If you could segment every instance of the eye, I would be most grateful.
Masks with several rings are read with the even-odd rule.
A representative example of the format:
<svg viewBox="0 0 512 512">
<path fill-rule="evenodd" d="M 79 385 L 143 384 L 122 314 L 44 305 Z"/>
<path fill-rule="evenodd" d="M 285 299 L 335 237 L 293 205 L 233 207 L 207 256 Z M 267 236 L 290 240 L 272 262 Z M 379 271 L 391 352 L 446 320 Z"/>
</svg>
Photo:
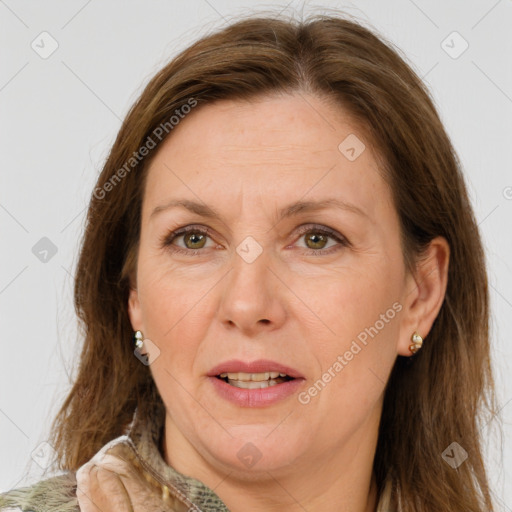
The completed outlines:
<svg viewBox="0 0 512 512">
<path fill-rule="evenodd" d="M 299 226 L 299 231 L 300 239 L 305 239 L 306 249 L 305 254 L 310 254 L 318 255 L 329 254 L 349 245 L 348 240 L 337 232 L 325 226 L 307 225 Z M 201 255 L 202 249 L 207 248 L 207 239 L 211 237 L 209 229 L 203 227 L 193 226 L 187 226 L 176 230 L 164 236 L 161 240 L 161 246 L 170 250 L 188 255 Z M 329 248 L 325 249 L 329 239 L 336 241 L 339 244 L 332 244 Z M 179 245 L 174 242 L 180 239 L 184 245 Z"/>
<path fill-rule="evenodd" d="M 184 253 L 188 255 L 192 255 L 199 254 L 206 244 L 207 238 L 209 238 L 209 230 L 202 227 L 192 226 L 188 226 L 171 232 L 162 239 L 161 242 L 162 247 L 168 248 L 173 251 Z M 173 243 L 176 239 L 181 239 L 184 245 L 180 246 Z"/>
<path fill-rule="evenodd" d="M 318 255 L 329 254 L 349 245 L 349 243 L 347 239 L 335 231 L 325 226 L 307 225 L 299 227 L 300 239 L 304 239 L 306 248 L 311 249 L 305 253 Z M 325 249 L 329 239 L 335 240 L 339 243 L 332 245 L 327 249 Z"/>
</svg>

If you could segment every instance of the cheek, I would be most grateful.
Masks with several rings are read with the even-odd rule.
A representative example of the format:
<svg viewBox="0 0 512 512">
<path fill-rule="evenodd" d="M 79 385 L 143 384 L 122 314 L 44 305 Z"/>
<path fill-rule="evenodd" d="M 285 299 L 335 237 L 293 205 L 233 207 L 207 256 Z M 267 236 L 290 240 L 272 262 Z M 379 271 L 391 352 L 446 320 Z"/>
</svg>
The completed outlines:
<svg viewBox="0 0 512 512">
<path fill-rule="evenodd" d="M 381 394 L 396 357 L 396 342 L 399 331 L 399 319 L 402 306 L 397 300 L 399 296 L 398 279 L 394 279 L 390 270 L 376 267 L 377 272 L 369 272 L 364 275 L 353 272 L 334 280 L 317 281 L 317 286 L 308 290 L 308 304 L 313 304 L 312 310 L 317 312 L 322 324 L 324 335 L 314 338 L 310 335 L 311 348 L 320 366 L 317 377 L 308 392 L 312 400 L 318 400 L 330 407 L 335 406 L 343 410 L 360 411 L 362 415 L 365 410 L 372 406 Z"/>
<path fill-rule="evenodd" d="M 207 291 L 213 286 L 210 280 L 193 281 L 190 277 L 190 272 L 172 271 L 160 264 L 152 266 L 148 264 L 140 267 L 139 280 L 139 294 L 145 331 L 144 335 L 156 343 L 161 353 L 157 366 L 165 365 L 168 370 L 174 372 L 186 371 L 189 376 L 201 342 L 207 335 L 207 329 L 213 320 L 212 315 L 213 308 L 209 307 Z"/>
<path fill-rule="evenodd" d="M 307 299 L 307 304 L 311 311 L 316 314 L 317 322 L 323 325 L 322 330 L 325 334 L 321 338 L 326 346 L 341 350 L 347 343 L 360 336 L 362 342 L 369 328 L 374 333 L 373 326 L 377 329 L 380 339 L 388 337 L 391 333 L 389 328 L 392 322 L 396 324 L 397 309 L 402 309 L 399 305 L 394 305 L 400 296 L 399 276 L 393 276 L 393 269 L 384 267 L 377 264 L 365 265 L 361 271 L 353 267 L 339 274 L 318 276 L 310 282 L 302 281 L 302 285 L 297 281 L 295 290 Z"/>
</svg>

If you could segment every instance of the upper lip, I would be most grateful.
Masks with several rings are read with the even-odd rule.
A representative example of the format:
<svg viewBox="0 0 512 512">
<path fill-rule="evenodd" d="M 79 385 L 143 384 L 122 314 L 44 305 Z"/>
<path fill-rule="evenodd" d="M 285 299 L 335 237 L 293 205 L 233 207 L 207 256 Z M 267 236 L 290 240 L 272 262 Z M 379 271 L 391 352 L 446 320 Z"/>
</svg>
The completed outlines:
<svg viewBox="0 0 512 512">
<path fill-rule="evenodd" d="M 293 378 L 304 378 L 302 374 L 296 370 L 292 368 L 274 361 L 261 359 L 250 362 L 246 362 L 239 360 L 232 360 L 221 363 L 217 365 L 208 372 L 208 376 L 217 376 L 223 373 L 252 373 L 275 372 L 283 373 Z"/>
</svg>

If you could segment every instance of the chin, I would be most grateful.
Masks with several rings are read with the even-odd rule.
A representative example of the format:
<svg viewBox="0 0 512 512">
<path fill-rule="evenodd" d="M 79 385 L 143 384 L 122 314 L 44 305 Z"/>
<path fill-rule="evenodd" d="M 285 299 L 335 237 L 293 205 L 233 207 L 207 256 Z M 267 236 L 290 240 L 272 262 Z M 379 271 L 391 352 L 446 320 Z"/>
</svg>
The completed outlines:
<svg viewBox="0 0 512 512">
<path fill-rule="evenodd" d="M 308 437 L 297 433 L 293 434 L 288 430 L 280 430 L 274 425 L 240 426 L 230 429 L 231 437 L 227 434 L 222 439 L 218 439 L 205 445 L 206 450 L 210 456 L 213 464 L 221 464 L 226 471 L 235 471 L 240 478 L 248 480 L 264 474 L 268 477 L 268 472 L 276 472 L 292 468 L 298 457 L 303 454 L 306 447 L 304 442 Z"/>
</svg>

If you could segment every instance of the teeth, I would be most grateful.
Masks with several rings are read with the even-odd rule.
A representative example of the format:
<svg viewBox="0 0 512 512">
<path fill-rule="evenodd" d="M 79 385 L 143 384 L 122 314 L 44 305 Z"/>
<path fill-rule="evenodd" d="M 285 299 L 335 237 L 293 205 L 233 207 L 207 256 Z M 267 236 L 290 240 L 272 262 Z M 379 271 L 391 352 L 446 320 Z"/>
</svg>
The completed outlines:
<svg viewBox="0 0 512 512">
<path fill-rule="evenodd" d="M 275 372 L 251 373 L 247 373 L 240 372 L 236 373 L 224 373 L 220 374 L 220 378 L 227 378 L 232 381 L 253 382 L 264 382 L 270 379 L 275 379 L 279 377 L 285 377 L 286 374 Z"/>
<path fill-rule="evenodd" d="M 248 389 L 261 389 L 273 386 L 279 383 L 274 380 L 260 381 L 249 381 L 249 382 L 237 380 L 232 381 L 230 380 L 229 384 L 239 388 Z"/>
</svg>

